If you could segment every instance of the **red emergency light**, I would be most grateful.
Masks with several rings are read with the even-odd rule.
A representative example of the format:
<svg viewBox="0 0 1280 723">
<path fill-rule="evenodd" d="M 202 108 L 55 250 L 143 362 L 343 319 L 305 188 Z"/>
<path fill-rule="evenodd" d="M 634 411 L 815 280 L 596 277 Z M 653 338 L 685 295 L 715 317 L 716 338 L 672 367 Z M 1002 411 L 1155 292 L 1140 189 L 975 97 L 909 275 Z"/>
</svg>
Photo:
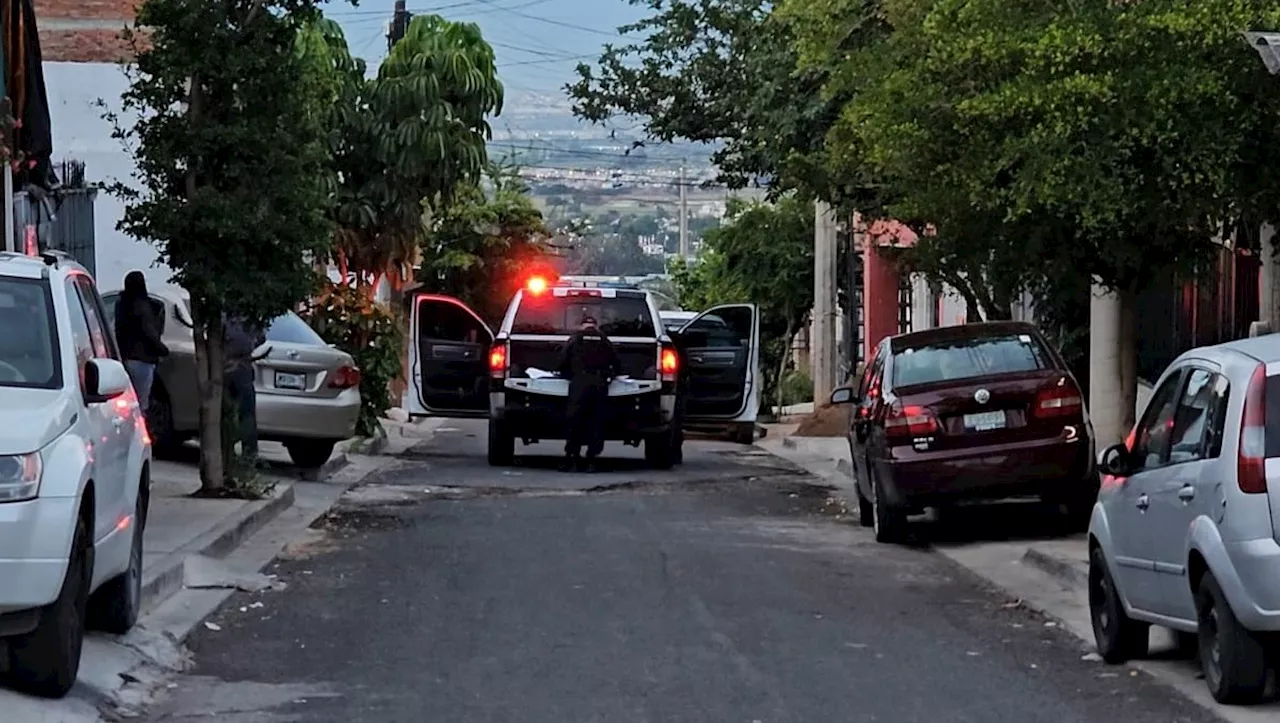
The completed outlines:
<svg viewBox="0 0 1280 723">
<path fill-rule="evenodd" d="M 526 283 L 526 289 L 531 293 L 536 295 L 544 293 L 547 289 L 549 285 L 547 279 L 542 276 L 531 276 Z"/>
</svg>

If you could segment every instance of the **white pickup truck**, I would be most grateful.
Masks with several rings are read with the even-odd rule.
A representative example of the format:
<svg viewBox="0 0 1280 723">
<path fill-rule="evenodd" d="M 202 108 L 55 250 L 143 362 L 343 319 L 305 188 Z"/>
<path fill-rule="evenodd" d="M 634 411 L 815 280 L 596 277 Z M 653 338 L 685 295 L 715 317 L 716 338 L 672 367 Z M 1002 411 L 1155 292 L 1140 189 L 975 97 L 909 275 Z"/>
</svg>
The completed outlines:
<svg viewBox="0 0 1280 723">
<path fill-rule="evenodd" d="M 682 460 L 683 429 L 725 430 L 733 440 L 745 441 L 742 428 L 753 430 L 759 407 L 759 320 L 756 306 L 749 304 L 719 306 L 697 315 L 669 333 L 649 292 L 640 289 L 598 286 L 585 282 L 557 286 L 535 278 L 512 298 L 496 334 L 472 309 L 453 297 L 419 293 L 411 298 L 409 367 L 411 378 L 404 405 L 411 415 L 462 418 L 489 418 L 488 460 L 495 467 L 513 463 L 517 439 L 525 445 L 565 438 L 568 383 L 554 372 L 559 352 L 585 316 L 592 316 L 617 348 L 624 373 L 611 383 L 606 439 L 644 447 L 647 462 L 662 469 Z"/>
</svg>

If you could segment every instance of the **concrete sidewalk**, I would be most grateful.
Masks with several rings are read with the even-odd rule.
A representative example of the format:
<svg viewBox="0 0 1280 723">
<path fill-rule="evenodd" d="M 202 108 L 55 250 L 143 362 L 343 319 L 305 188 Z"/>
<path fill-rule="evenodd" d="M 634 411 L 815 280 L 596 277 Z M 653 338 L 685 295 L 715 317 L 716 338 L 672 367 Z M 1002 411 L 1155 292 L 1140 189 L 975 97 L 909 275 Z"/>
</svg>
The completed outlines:
<svg viewBox="0 0 1280 723">
<path fill-rule="evenodd" d="M 100 712 L 115 718 L 139 710 L 167 674 L 184 669 L 187 657 L 180 644 L 187 633 L 236 588 L 272 586 L 273 580 L 256 572 L 346 491 L 369 474 L 393 463 L 396 455 L 429 438 L 439 424 L 437 419 L 420 423 L 383 421 L 387 435 L 376 440 L 351 440 L 340 445 L 324 468 L 304 472 L 287 464 L 288 456 L 280 445 L 263 444 L 262 457 L 269 463 L 264 475 L 276 485 L 266 498 L 254 501 L 192 498 L 200 486 L 197 469 L 198 451 L 180 461 L 154 461 L 152 471 L 152 501 L 144 538 L 143 617 L 135 630 L 122 637 L 91 633 L 86 640 L 79 679 L 68 699 L 51 701 L 30 698 L 0 687 L 0 721 L 83 723 L 100 721 Z"/>
<path fill-rule="evenodd" d="M 1061 626 L 1080 638 L 1082 656 L 1093 659 L 1094 643 L 1087 593 L 1088 560 L 1086 535 L 1072 537 L 993 542 L 951 543 L 935 546 L 936 551 L 1010 595 L 1010 604 L 1026 605 L 1052 619 L 1048 624 Z M 1167 630 L 1153 627 L 1151 654 L 1147 659 L 1132 662 L 1127 669 L 1151 674 L 1229 723 L 1273 723 L 1280 719 L 1280 701 L 1250 708 L 1221 706 L 1213 700 L 1203 682 L 1198 663 L 1176 654 L 1173 635 Z M 795 425 L 773 425 L 757 446 L 803 469 L 832 485 L 847 507 L 858 514 L 847 441 L 843 438 L 790 437 Z M 1102 675 L 1122 674 L 1127 668 L 1103 669 Z"/>
</svg>

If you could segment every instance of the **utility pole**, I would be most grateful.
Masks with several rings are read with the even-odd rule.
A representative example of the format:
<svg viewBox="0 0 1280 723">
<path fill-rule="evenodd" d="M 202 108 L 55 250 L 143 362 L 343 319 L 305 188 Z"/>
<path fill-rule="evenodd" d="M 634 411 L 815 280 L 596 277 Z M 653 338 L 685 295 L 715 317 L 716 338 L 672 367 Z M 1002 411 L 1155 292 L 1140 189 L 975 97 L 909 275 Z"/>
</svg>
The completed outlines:
<svg viewBox="0 0 1280 723">
<path fill-rule="evenodd" d="M 392 49 L 397 42 L 402 39 L 407 31 L 407 28 L 412 16 L 407 10 L 406 5 L 406 0 L 396 0 L 394 5 L 393 18 L 388 29 L 387 37 L 388 41 L 388 53 Z"/>
<path fill-rule="evenodd" d="M 814 297 L 811 342 L 811 365 L 815 405 L 825 404 L 837 382 L 837 287 L 837 227 L 835 213 L 829 204 L 819 201 L 815 205 L 815 223 L 814 256 L 815 266 Z"/>
<path fill-rule="evenodd" d="M 688 262 L 690 254 L 687 215 L 687 195 L 685 166 L 682 160 L 679 175 L 679 253 L 682 260 Z"/>
</svg>

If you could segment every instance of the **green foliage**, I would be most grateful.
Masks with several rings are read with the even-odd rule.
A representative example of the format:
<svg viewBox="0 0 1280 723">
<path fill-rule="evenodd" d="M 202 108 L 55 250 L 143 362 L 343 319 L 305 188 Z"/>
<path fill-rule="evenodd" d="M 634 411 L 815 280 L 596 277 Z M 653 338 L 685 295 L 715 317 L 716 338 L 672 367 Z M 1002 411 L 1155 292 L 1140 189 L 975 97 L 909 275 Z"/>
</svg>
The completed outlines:
<svg viewBox="0 0 1280 723">
<path fill-rule="evenodd" d="M 808 374 L 800 370 L 790 370 L 783 376 L 779 398 L 781 406 L 790 406 L 814 401 L 813 396 L 814 387 L 812 379 Z"/>
<path fill-rule="evenodd" d="M 500 319 L 510 298 L 523 283 L 528 272 L 544 260 L 547 233 L 542 216 L 529 195 L 528 187 L 515 170 L 490 165 L 484 183 L 459 186 L 448 204 L 434 215 L 431 227 L 421 241 L 421 266 L 417 276 L 425 291 L 453 296 L 467 303 L 488 321 Z"/>
<path fill-rule="evenodd" d="M 299 29 L 316 15 L 313 0 L 216 0 L 194 4 L 179 0 L 144 0 L 137 9 L 137 25 L 149 29 L 146 42 L 137 43 L 135 64 L 129 68 L 130 85 L 122 96 L 124 114 L 138 119 L 130 128 L 117 123 L 115 136 L 134 152 L 139 188 L 116 187 L 127 203 L 119 230 L 156 246 L 160 261 L 174 269 L 173 281 L 190 293 L 201 408 L 201 480 L 207 490 L 220 489 L 226 482 L 220 426 L 222 403 L 222 315 L 228 311 L 261 323 L 295 306 L 313 288 L 317 277 L 307 260 L 324 254 L 331 232 L 326 216 L 329 192 L 325 182 L 327 160 L 317 87 L 307 81 L 296 45 Z"/>
<path fill-rule="evenodd" d="M 306 307 L 303 316 L 325 341 L 350 354 L 361 372 L 360 392 L 362 404 L 356 430 L 357 435 L 372 438 L 381 434 L 380 421 L 392 405 L 388 387 L 400 375 L 404 340 L 401 325 L 394 312 L 376 303 L 358 289 L 343 284 L 329 284 Z"/>
<path fill-rule="evenodd" d="M 312 67 L 331 78 L 328 86 L 338 99 L 329 118 L 333 172 L 342 179 L 333 216 L 337 227 L 335 255 L 340 269 L 369 290 L 386 274 L 396 283 L 407 277 L 430 217 L 425 213 L 448 206 L 456 190 L 474 187 L 487 167 L 486 142 L 492 137 L 487 117 L 501 112 L 504 91 L 497 77 L 493 50 L 484 40 L 477 24 L 451 22 L 434 15 L 414 16 L 403 39 L 398 41 L 373 78 L 367 78 L 363 61 L 352 59 L 338 25 L 326 20 L 310 29 L 314 37 L 307 42 L 305 56 Z"/>
<path fill-rule="evenodd" d="M 844 192 L 828 183 L 823 139 L 840 106 L 840 99 L 822 95 L 826 74 L 823 68 L 797 70 L 794 38 L 790 26 L 774 17 L 769 0 L 630 0 L 653 9 L 651 16 L 622 30 L 644 34 L 645 41 L 607 48 L 595 66 L 579 64 L 579 79 L 567 88 L 577 117 L 600 123 L 616 117 L 639 117 L 649 138 L 660 143 L 680 139 L 699 142 L 724 141 L 714 155 L 722 180 L 737 188 L 765 180 L 773 190 L 800 189 L 805 193 L 834 199 Z"/>
</svg>

